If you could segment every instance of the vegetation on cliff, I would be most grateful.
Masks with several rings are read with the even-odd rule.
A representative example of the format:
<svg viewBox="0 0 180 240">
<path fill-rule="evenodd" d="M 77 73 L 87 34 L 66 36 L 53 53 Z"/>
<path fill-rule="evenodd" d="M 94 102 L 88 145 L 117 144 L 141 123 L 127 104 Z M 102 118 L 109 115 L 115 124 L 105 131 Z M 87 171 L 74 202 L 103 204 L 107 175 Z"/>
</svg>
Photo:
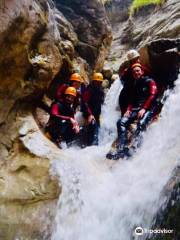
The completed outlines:
<svg viewBox="0 0 180 240">
<path fill-rule="evenodd" d="M 134 0 L 130 8 L 130 15 L 131 15 L 137 10 L 138 10 L 143 7 L 149 5 L 154 4 L 152 5 L 160 4 L 164 2 L 164 0 Z"/>
<path fill-rule="evenodd" d="M 130 1 L 132 2 L 129 8 L 129 15 L 133 15 L 135 11 L 136 11 L 148 5 L 158 5 L 163 3 L 165 1 L 163 0 L 134 0 Z M 109 4 L 113 4 L 113 2 L 119 3 L 120 5 L 121 0 L 117 1 L 119 0 L 102 0 L 103 4 L 107 5 Z"/>
</svg>

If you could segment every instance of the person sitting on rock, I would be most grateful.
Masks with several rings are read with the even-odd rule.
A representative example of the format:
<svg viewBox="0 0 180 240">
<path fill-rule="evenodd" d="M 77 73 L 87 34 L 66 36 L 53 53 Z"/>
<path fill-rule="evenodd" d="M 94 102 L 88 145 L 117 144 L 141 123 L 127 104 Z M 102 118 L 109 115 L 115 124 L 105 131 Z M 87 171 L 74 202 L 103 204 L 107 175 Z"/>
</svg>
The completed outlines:
<svg viewBox="0 0 180 240">
<path fill-rule="evenodd" d="M 121 111 L 122 115 L 123 115 L 128 105 L 130 96 L 132 96 L 132 91 L 135 81 L 134 83 L 134 78 L 133 78 L 131 66 L 136 63 L 140 63 L 140 54 L 134 49 L 132 49 L 127 52 L 127 61 L 126 61 L 121 65 L 119 69 L 119 73 L 120 79 L 123 85 L 123 88 L 120 93 L 119 98 L 119 104 Z M 149 75 L 149 71 L 146 67 L 142 65 L 144 72 Z"/>
<path fill-rule="evenodd" d="M 77 136 L 79 133 L 80 129 L 78 124 L 74 117 L 75 111 L 73 104 L 77 95 L 77 90 L 73 87 L 67 87 L 64 93 L 63 97 L 62 97 L 58 100 L 54 101 L 51 106 L 51 110 L 50 119 L 48 125 L 47 130 L 54 141 L 59 145 L 59 144 L 62 140 L 68 143 L 72 142 Z"/>
<path fill-rule="evenodd" d="M 75 110 L 80 104 L 81 100 L 81 85 L 83 82 L 82 78 L 79 73 L 74 73 L 70 76 L 69 83 L 70 84 L 65 84 L 65 83 L 59 86 L 56 93 L 56 98 L 59 99 L 63 98 L 64 92 L 65 94 L 65 90 L 70 86 L 75 88 L 77 92 L 77 95 L 74 101 L 74 106 Z"/>
<path fill-rule="evenodd" d="M 98 133 L 100 125 L 100 121 L 101 107 L 104 101 L 104 92 L 102 86 L 103 79 L 103 75 L 100 73 L 94 73 L 92 79 L 92 81 L 87 87 L 83 94 L 82 99 L 83 97 L 82 111 L 84 116 L 87 121 L 87 144 L 88 146 L 93 145 L 98 145 Z"/>
<path fill-rule="evenodd" d="M 148 76 L 144 74 L 144 71 L 142 65 L 138 63 L 136 63 L 131 66 L 132 73 L 134 80 L 134 86 L 132 92 L 132 96 L 131 101 L 121 119 L 119 119 L 117 123 L 118 137 L 118 150 L 117 159 L 120 157 L 126 155 L 127 157 L 129 153 L 128 144 L 128 127 L 135 121 L 137 121 L 137 129 L 135 135 L 136 137 L 141 132 L 139 131 L 145 130 L 146 127 L 148 123 L 152 120 L 153 114 L 153 108 L 157 94 L 157 87 L 156 83 L 153 79 Z"/>
</svg>

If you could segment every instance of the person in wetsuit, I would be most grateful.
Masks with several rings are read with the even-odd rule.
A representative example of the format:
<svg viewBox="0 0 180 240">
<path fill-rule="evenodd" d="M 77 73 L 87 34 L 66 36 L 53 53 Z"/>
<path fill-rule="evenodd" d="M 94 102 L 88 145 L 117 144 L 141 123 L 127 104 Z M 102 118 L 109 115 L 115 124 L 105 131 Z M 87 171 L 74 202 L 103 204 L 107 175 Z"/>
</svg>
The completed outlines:
<svg viewBox="0 0 180 240">
<path fill-rule="evenodd" d="M 83 82 L 82 78 L 79 73 L 74 73 L 70 75 L 69 83 L 64 83 L 60 85 L 57 89 L 56 95 L 56 99 L 60 99 L 59 100 L 64 97 L 65 90 L 69 87 L 70 87 L 70 86 L 75 88 L 77 92 L 77 96 L 76 96 L 73 104 L 75 109 L 80 105 L 81 101 L 81 87 Z"/>
<path fill-rule="evenodd" d="M 117 123 L 118 139 L 118 150 L 116 156 L 115 155 L 113 159 L 117 159 L 120 157 L 129 156 L 128 141 L 128 127 L 135 121 L 137 121 L 137 129 L 135 133 L 134 132 L 134 137 L 138 136 L 139 133 L 145 129 L 147 125 L 151 120 L 153 116 L 153 105 L 155 101 L 157 93 L 157 87 L 156 83 L 153 79 L 148 76 L 144 74 L 144 71 L 142 65 L 138 63 L 136 63 L 131 66 L 132 72 L 133 77 L 135 82 L 132 92 L 132 96 L 127 108 L 121 119 L 119 119 Z"/>
<path fill-rule="evenodd" d="M 134 49 L 132 49 L 127 52 L 127 57 L 126 55 L 127 60 L 120 66 L 119 71 L 119 76 L 121 81 L 123 85 L 123 87 L 120 93 L 119 98 L 119 104 L 122 116 L 124 114 L 130 101 L 131 101 L 132 91 L 133 87 L 135 83 L 132 73 L 132 71 L 131 66 L 136 63 L 140 63 L 140 54 Z M 145 73 L 145 74 L 149 74 L 149 70 L 144 66 L 141 64 Z"/>
<path fill-rule="evenodd" d="M 72 142 L 78 135 L 80 130 L 79 126 L 77 122 L 74 117 L 75 111 L 73 104 L 77 95 L 77 90 L 73 87 L 67 87 L 64 93 L 64 96 L 59 99 L 54 101 L 51 106 L 50 117 L 49 124 L 48 122 L 47 130 L 54 141 L 59 145 L 59 144 L 62 140 L 68 143 Z"/>
<path fill-rule="evenodd" d="M 100 125 L 100 121 L 101 107 L 104 101 L 104 92 L 102 86 L 103 79 L 103 75 L 100 73 L 94 73 L 92 79 L 92 81 L 87 87 L 83 94 L 82 109 L 83 115 L 85 118 L 87 122 L 87 144 L 88 146 L 93 145 L 98 145 L 98 134 Z"/>
</svg>

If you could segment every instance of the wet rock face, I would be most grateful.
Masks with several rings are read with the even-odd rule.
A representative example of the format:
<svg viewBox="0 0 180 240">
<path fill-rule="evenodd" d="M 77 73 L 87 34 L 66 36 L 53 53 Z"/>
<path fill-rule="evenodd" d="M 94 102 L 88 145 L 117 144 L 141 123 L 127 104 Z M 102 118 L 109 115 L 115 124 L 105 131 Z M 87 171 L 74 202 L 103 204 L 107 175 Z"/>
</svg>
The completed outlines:
<svg viewBox="0 0 180 240">
<path fill-rule="evenodd" d="M 145 65 L 149 67 L 153 76 L 156 80 L 158 82 L 166 88 L 170 88 L 174 87 L 174 83 L 177 78 L 178 78 L 180 63 L 180 56 L 178 50 L 178 49 L 180 45 L 180 38 L 175 39 L 171 39 L 165 38 L 167 39 L 163 39 L 155 40 L 150 42 L 144 46 L 139 50 L 141 56 L 141 60 Z"/>
<path fill-rule="evenodd" d="M 105 7 L 109 18 L 112 25 L 113 27 L 116 23 L 121 22 L 127 20 L 129 16 L 128 14 L 129 10 L 128 10 L 130 5 L 132 2 L 132 0 L 125 0 L 127 1 L 121 0 L 110 0 L 112 1 L 108 1 L 105 3 Z"/>
<path fill-rule="evenodd" d="M 4 2 L 4 8 L 0 8 L 0 77 L 1 81 L 0 90 L 0 95 L 1 107 L 0 112 L 5 114 L 1 117 L 0 122 L 2 123 L 8 112 L 17 99 L 32 95 L 36 92 L 40 92 L 46 87 L 53 77 L 59 70 L 62 63 L 61 56 L 50 32 L 49 32 L 47 23 L 48 19 L 46 11 L 39 6 L 35 1 L 17 1 L 13 0 Z M 32 68 L 31 61 L 30 59 L 33 58 L 36 53 L 47 56 L 49 60 L 41 64 L 35 68 Z"/>
<path fill-rule="evenodd" d="M 180 27 L 178 14 L 180 10 L 180 4 L 175 0 L 167 0 L 160 6 L 155 7 L 150 11 L 142 12 L 145 10 L 137 12 L 134 16 L 130 17 L 127 21 L 122 20 L 115 22 L 117 21 L 112 20 L 112 22 L 114 37 L 110 54 L 108 57 L 110 63 L 116 72 L 119 66 L 125 59 L 125 55 L 128 50 L 132 48 L 140 49 L 147 44 L 155 40 L 172 39 L 176 39 L 180 38 Z"/>
<path fill-rule="evenodd" d="M 32 110 L 37 100 L 58 71 L 62 64 L 62 57 L 50 29 L 48 22 L 48 14 L 46 5 L 38 5 L 36 1 L 29 1 L 14 0 L 10 1 L 1 1 L 0 6 L 0 103 L 0 183 L 0 239 L 13 239 L 25 236 L 25 233 L 29 234 L 29 239 L 35 239 L 35 235 L 46 234 L 45 229 L 51 230 L 51 223 L 54 216 L 55 212 L 48 210 L 50 207 L 55 209 L 57 198 L 60 193 L 60 189 L 57 179 L 51 177 L 49 173 L 50 163 L 47 156 L 37 156 L 32 149 L 28 149 L 23 141 L 22 135 L 20 130 L 24 124 L 23 118 L 29 116 L 31 119 L 28 132 L 24 133 L 24 137 L 29 135 L 33 131 L 38 132 L 39 130 L 32 117 Z M 37 61 L 35 65 L 32 62 L 36 55 L 42 56 L 46 57 L 46 61 Z M 40 220 L 39 216 L 44 213 L 46 217 L 46 221 Z M 42 223 L 42 231 L 40 226 Z"/>
<path fill-rule="evenodd" d="M 131 32 L 131 36 L 133 40 L 129 40 L 133 46 L 134 44 L 139 46 L 143 43 L 162 38 L 176 38 L 180 37 L 180 27 L 178 14 L 180 10 L 180 6 L 178 2 L 175 0 L 167 0 L 160 6 L 155 7 L 155 9 L 148 14 L 144 16 L 141 16 L 141 12 L 138 12 L 140 13 L 135 15 L 137 16 L 132 17 L 132 21 L 128 24 L 130 28 L 132 24 Z"/>
<path fill-rule="evenodd" d="M 77 41 L 76 49 L 80 56 L 86 60 L 90 65 L 96 69 L 101 69 L 112 39 L 112 34 L 110 25 L 106 15 L 105 9 L 100 1 L 96 0 L 87 0 L 89 1 L 78 0 L 70 1 L 56 0 L 57 6 L 59 10 L 60 10 L 73 26 L 78 38 L 78 43 Z"/>
<path fill-rule="evenodd" d="M 55 215 L 56 203 L 61 191 L 61 187 L 56 177 L 52 177 L 49 172 L 50 168 L 50 161 L 54 156 L 59 154 L 59 149 L 42 134 L 34 118 L 34 112 L 37 103 L 49 86 L 55 76 L 62 77 L 59 81 L 68 77 L 74 70 L 78 70 L 87 76 L 86 69 L 91 70 L 93 66 L 101 67 L 107 52 L 111 40 L 106 34 L 110 29 L 105 16 L 104 7 L 95 1 L 87 4 L 76 1 L 76 9 L 83 7 L 80 13 L 83 17 L 77 16 L 76 21 L 71 21 L 62 13 L 52 8 L 46 0 L 1 0 L 0 4 L 0 114 L 0 229 L 0 239 L 7 239 L 9 240 L 17 238 L 30 239 L 50 239 L 49 233 L 51 233 L 53 220 Z M 89 66 L 86 61 L 93 48 L 94 50 Z M 98 17 L 95 21 L 94 13 L 97 6 Z M 82 18 L 84 19 L 83 32 L 80 26 L 82 23 Z M 91 22 L 85 21 L 86 17 Z M 91 25 L 87 29 L 87 23 Z M 84 50 L 83 54 L 79 53 Z"/>
<path fill-rule="evenodd" d="M 155 222 L 152 228 L 155 229 L 164 229 L 172 230 L 174 231 L 170 234 L 159 234 L 155 234 L 148 238 L 148 240 L 160 240 L 158 239 L 168 240 L 172 239 L 177 240 L 180 238 L 180 222 L 179 218 L 180 214 L 180 168 L 178 167 L 174 172 L 172 177 L 165 187 L 162 195 L 166 197 L 166 200 L 155 218 L 154 222 Z"/>
</svg>

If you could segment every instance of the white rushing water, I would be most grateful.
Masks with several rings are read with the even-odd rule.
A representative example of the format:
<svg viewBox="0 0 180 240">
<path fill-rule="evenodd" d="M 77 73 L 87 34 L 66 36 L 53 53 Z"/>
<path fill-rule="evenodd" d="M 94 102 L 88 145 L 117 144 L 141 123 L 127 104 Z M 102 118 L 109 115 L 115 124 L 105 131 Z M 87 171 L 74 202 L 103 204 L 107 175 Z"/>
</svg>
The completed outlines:
<svg viewBox="0 0 180 240">
<path fill-rule="evenodd" d="M 119 116 L 116 110 L 117 96 L 120 90 L 120 85 L 117 79 L 107 95 L 102 115 L 102 127 L 100 135 L 100 146 L 88 147 L 84 149 L 70 149 L 64 150 L 63 155 L 58 156 L 53 161 L 53 171 L 60 176 L 60 183 L 62 186 L 62 192 L 58 204 L 56 220 L 56 225 L 51 240 L 124 240 L 139 239 L 134 233 L 135 227 L 140 226 L 148 229 L 151 225 L 153 217 L 164 200 L 160 198 L 163 187 L 167 182 L 171 176 L 173 169 L 179 164 L 180 160 L 179 148 L 180 144 L 180 129 L 179 125 L 180 119 L 180 77 L 174 90 L 170 95 L 165 104 L 159 121 L 151 125 L 151 126 L 145 134 L 143 145 L 131 160 L 117 161 L 113 166 L 113 168 L 109 168 L 105 156 L 112 142 L 116 135 L 116 122 Z"/>
</svg>

